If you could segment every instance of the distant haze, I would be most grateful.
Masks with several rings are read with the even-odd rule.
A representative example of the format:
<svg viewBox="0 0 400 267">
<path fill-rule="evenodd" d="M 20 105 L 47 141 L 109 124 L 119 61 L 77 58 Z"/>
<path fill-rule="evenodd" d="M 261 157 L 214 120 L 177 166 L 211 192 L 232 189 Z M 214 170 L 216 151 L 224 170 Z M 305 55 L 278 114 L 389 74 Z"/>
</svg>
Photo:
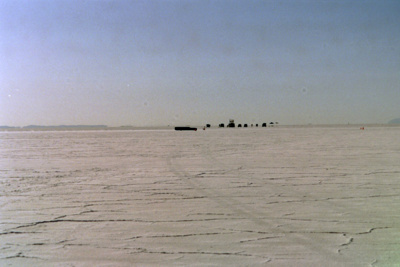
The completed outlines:
<svg viewBox="0 0 400 267">
<path fill-rule="evenodd" d="M 242 123 L 259 123 L 272 121 L 287 124 L 385 123 L 400 116 L 400 1 L 236 1 L 232 0 L 210 1 L 89 1 L 49 0 L 27 1 L 2 0 L 0 6 L 0 125 L 20 126 L 27 125 L 94 125 L 103 124 L 111 126 L 130 125 L 139 126 L 226 124 L 230 118 Z"/>
<path fill-rule="evenodd" d="M 390 121 L 389 120 L 389 124 L 400 124 L 400 118 L 396 118 L 398 119 L 394 119 Z"/>
</svg>

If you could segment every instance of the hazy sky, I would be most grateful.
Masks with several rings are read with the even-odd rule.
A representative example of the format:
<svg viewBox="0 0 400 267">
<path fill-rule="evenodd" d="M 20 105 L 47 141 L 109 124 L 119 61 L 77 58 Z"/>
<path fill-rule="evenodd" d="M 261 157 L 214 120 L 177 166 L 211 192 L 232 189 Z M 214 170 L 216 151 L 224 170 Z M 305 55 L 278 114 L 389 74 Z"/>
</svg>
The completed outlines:
<svg viewBox="0 0 400 267">
<path fill-rule="evenodd" d="M 257 123 L 277 121 L 282 124 L 335 123 L 385 123 L 400 116 L 400 1 L 316 1 L 253 1 L 243 0 L 189 1 L 182 0 L 144 1 L 0 0 L 0 125 L 21 126 L 31 124 L 49 125 L 66 124 L 106 124 L 110 126 L 131 125 L 143 126 L 164 125 L 197 125 L 227 123 L 230 118 L 242 123 Z"/>
</svg>

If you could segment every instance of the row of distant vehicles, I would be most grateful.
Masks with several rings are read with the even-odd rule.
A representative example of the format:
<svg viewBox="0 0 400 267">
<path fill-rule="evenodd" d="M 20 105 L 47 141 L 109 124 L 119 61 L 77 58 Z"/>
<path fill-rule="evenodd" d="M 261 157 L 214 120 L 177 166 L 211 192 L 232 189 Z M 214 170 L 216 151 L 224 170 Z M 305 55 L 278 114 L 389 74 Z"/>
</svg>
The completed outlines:
<svg viewBox="0 0 400 267">
<path fill-rule="evenodd" d="M 197 128 L 186 126 L 179 126 L 174 128 L 176 129 L 174 130 L 181 131 L 197 131 Z M 230 119 L 229 122 L 226 127 L 229 128 L 235 128 L 236 126 L 236 125 L 233 119 Z M 238 124 L 237 126 L 238 128 L 242 127 L 246 128 L 249 127 L 249 125 L 245 123 L 246 124 Z M 273 126 L 278 124 L 278 122 L 271 122 L 270 121 L 269 126 Z M 250 128 L 251 127 L 259 127 L 259 124 L 250 124 Z M 222 123 L 220 125 L 219 123 L 219 128 L 224 128 L 226 124 Z M 206 128 L 210 128 L 211 126 L 210 124 L 206 124 L 206 126 L 202 129 L 205 130 Z M 268 126 L 267 123 L 262 123 L 261 127 L 266 127 Z"/>
<path fill-rule="evenodd" d="M 236 127 L 236 125 L 233 119 L 230 119 L 229 122 L 226 127 L 232 128 Z M 272 126 L 276 125 L 279 123 L 277 122 L 270 122 L 269 125 Z M 221 128 L 225 127 L 224 123 L 219 124 L 220 129 Z M 254 127 L 254 126 L 257 127 L 260 125 L 258 124 L 252 124 L 249 126 Z M 262 126 L 260 127 L 267 127 L 267 123 L 262 123 Z M 243 127 L 248 127 L 248 124 L 243 124 Z M 242 127 L 242 124 L 238 124 L 237 127 Z M 208 125 L 207 123 L 207 127 L 210 127 L 209 123 Z"/>
</svg>

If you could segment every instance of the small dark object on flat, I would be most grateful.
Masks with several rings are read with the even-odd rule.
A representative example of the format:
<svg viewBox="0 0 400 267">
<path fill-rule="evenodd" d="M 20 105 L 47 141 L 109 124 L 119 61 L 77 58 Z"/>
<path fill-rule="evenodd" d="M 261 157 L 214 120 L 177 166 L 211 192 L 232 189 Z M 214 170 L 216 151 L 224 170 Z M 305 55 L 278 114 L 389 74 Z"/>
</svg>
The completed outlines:
<svg viewBox="0 0 400 267">
<path fill-rule="evenodd" d="M 175 130 L 178 131 L 197 131 L 197 128 L 189 127 L 175 127 Z"/>
</svg>

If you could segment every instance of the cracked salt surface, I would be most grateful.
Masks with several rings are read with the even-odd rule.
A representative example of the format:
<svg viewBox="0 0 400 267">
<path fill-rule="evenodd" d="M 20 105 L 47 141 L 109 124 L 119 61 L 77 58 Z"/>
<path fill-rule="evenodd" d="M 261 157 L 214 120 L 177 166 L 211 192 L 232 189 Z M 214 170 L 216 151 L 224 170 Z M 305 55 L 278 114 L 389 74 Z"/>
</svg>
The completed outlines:
<svg viewBox="0 0 400 267">
<path fill-rule="evenodd" d="M 164 265 L 217 266 L 221 265 L 250 266 L 396 266 L 400 261 L 400 166 L 400 127 L 369 127 L 362 131 L 355 127 L 285 127 L 249 129 L 210 129 L 196 132 L 154 131 L 86 131 L 0 132 L 0 266 L 145 266 Z"/>
</svg>

